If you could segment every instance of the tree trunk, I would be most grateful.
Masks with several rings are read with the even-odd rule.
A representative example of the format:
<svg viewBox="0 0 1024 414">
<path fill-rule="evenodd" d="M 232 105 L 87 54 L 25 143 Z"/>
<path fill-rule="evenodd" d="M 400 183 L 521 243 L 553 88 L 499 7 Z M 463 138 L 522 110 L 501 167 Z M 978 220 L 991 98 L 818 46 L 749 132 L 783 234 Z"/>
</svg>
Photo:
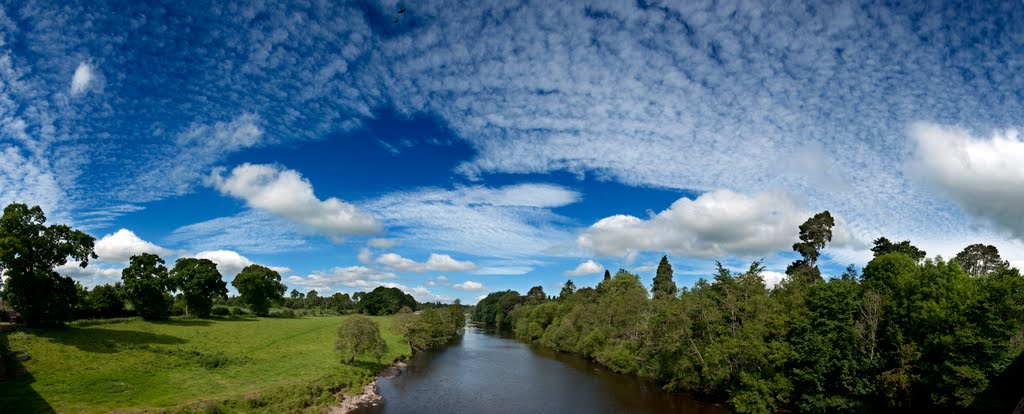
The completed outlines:
<svg viewBox="0 0 1024 414">
<path fill-rule="evenodd" d="M 1022 397 L 1015 409 L 1014 408 L 1013 414 L 1024 414 L 1024 397 Z"/>
</svg>

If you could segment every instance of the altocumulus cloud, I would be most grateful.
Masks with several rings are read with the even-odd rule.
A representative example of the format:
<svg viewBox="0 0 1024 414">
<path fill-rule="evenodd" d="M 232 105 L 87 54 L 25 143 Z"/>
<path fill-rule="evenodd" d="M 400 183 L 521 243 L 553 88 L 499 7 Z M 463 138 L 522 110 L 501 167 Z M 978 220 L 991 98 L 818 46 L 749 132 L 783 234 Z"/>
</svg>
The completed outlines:
<svg viewBox="0 0 1024 414">
<path fill-rule="evenodd" d="M 920 179 L 933 186 L 972 216 L 1009 232 L 1019 240 L 1024 240 L 1024 185 L 1024 143 L 1017 130 L 997 132 L 988 138 L 980 138 L 963 129 L 927 123 L 917 123 L 911 129 L 911 134 L 916 144 L 916 157 L 909 162 L 910 171 Z"/>
<path fill-rule="evenodd" d="M 210 177 L 210 183 L 223 194 L 243 199 L 249 207 L 267 211 L 287 219 L 307 226 L 336 239 L 348 234 L 365 234 L 377 232 L 381 229 L 380 223 L 373 217 L 353 205 L 332 197 L 322 201 L 316 197 L 311 183 L 296 171 L 276 166 L 246 163 L 236 167 L 225 177 L 223 168 L 216 169 Z"/>
<path fill-rule="evenodd" d="M 643 251 L 667 252 L 674 255 L 706 258 L 730 256 L 742 256 L 746 257 L 771 254 L 781 250 L 788 250 L 797 239 L 798 226 L 813 214 L 798 207 L 785 196 L 773 193 L 765 193 L 749 196 L 726 190 L 718 190 L 703 194 L 695 199 L 680 198 L 667 209 L 644 219 L 628 215 L 615 215 L 601 219 L 583 231 L 577 240 L 578 246 L 603 256 L 630 256 Z M 833 245 L 844 246 L 856 243 L 842 219 L 837 217 L 832 240 Z"/>
</svg>

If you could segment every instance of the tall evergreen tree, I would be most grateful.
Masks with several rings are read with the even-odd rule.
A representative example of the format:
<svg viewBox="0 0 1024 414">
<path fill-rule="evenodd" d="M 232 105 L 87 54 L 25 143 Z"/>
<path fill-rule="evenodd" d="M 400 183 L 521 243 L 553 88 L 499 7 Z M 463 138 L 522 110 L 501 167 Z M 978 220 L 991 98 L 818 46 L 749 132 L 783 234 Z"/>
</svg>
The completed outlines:
<svg viewBox="0 0 1024 414">
<path fill-rule="evenodd" d="M 875 258 L 891 253 L 898 253 L 903 254 L 911 258 L 917 262 L 919 262 L 926 257 L 926 252 L 912 245 L 908 239 L 897 243 L 893 243 L 883 236 L 874 241 L 874 247 L 871 249 Z"/>
<path fill-rule="evenodd" d="M 667 256 L 663 256 L 658 267 L 653 281 L 652 290 L 652 295 L 654 299 L 667 298 L 674 298 L 677 291 L 677 287 L 673 280 L 673 272 L 672 267 L 667 258 Z"/>
<path fill-rule="evenodd" d="M 606 269 L 604 275 L 603 280 L 605 281 L 609 281 L 611 280 L 611 276 L 610 271 Z"/>
</svg>

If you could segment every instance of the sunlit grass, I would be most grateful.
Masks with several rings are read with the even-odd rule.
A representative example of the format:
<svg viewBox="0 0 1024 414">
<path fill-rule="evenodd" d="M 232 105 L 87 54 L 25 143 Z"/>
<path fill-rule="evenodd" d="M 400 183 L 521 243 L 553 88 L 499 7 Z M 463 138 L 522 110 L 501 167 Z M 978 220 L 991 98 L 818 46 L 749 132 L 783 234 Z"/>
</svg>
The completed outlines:
<svg viewBox="0 0 1024 414">
<path fill-rule="evenodd" d="M 0 385 L 0 412 L 30 413 L 54 411 L 64 413 L 90 413 L 125 411 L 210 409 L 223 405 L 232 411 L 295 412 L 333 402 L 331 391 L 343 388 L 358 390 L 382 366 L 374 361 L 359 361 L 353 366 L 343 365 L 334 346 L 336 328 L 345 316 L 283 319 L 267 318 L 193 320 L 180 319 L 161 322 L 134 320 L 118 323 L 71 327 L 64 329 L 26 330 L 4 334 L 12 350 L 26 349 L 31 359 L 22 363 L 28 372 Z M 390 349 L 384 363 L 410 354 L 404 341 L 388 329 L 389 318 L 377 317 Z"/>
</svg>

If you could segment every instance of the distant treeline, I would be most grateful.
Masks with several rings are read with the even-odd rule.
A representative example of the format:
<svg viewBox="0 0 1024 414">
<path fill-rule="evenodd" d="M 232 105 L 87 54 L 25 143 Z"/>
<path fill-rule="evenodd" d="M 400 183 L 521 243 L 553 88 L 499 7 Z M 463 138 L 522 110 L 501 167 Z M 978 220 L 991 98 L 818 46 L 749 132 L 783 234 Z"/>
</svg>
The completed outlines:
<svg viewBox="0 0 1024 414">
<path fill-rule="evenodd" d="M 1024 393 L 1024 277 L 1000 258 L 996 247 L 975 244 L 951 259 L 925 259 L 925 252 L 907 242 L 893 243 L 883 237 L 875 241 L 874 258 L 860 273 L 852 267 L 838 277 L 823 279 L 815 263 L 819 253 L 831 239 L 831 218 L 825 211 L 801 226 L 801 242 L 793 246 L 803 257 L 788 268 L 787 278 L 770 290 L 765 285 L 760 261 L 737 273 L 720 265 L 711 280 L 700 279 L 692 288 L 676 289 L 668 258 L 661 259 L 650 294 L 637 275 L 621 269 L 613 278 L 608 271 L 596 288 L 576 289 L 570 280 L 556 298 L 549 299 L 538 285 L 524 296 L 515 291 L 493 292 L 477 304 L 474 319 L 511 330 L 521 339 L 590 358 L 614 370 L 659 379 L 666 389 L 694 392 L 725 401 L 739 413 L 797 412 L 1011 412 Z"/>
<path fill-rule="evenodd" d="M 183 257 L 176 260 L 169 270 L 161 256 L 150 253 L 142 253 L 131 257 L 128 266 L 122 270 L 120 282 L 87 288 L 71 278 L 57 273 L 55 269 L 72 261 L 86 268 L 91 259 L 96 259 L 94 237 L 65 225 L 47 225 L 42 208 L 13 203 L 4 208 L 0 221 L 0 287 L 0 319 L 20 318 L 29 325 L 61 325 L 72 320 L 140 316 L 146 319 L 160 319 L 180 315 L 199 317 L 254 314 L 258 316 L 270 316 L 273 307 L 281 307 L 272 314 L 279 316 L 355 312 L 373 315 L 392 315 L 404 308 L 411 309 L 441 307 L 440 303 L 418 304 L 413 297 L 396 288 L 379 287 L 370 292 L 358 292 L 351 296 L 341 292 L 323 298 L 314 290 L 304 294 L 293 289 L 289 298 L 284 297 L 286 289 L 277 271 L 257 264 L 248 265 L 230 282 L 240 295 L 228 298 L 227 285 L 214 262 L 208 259 Z"/>
</svg>

